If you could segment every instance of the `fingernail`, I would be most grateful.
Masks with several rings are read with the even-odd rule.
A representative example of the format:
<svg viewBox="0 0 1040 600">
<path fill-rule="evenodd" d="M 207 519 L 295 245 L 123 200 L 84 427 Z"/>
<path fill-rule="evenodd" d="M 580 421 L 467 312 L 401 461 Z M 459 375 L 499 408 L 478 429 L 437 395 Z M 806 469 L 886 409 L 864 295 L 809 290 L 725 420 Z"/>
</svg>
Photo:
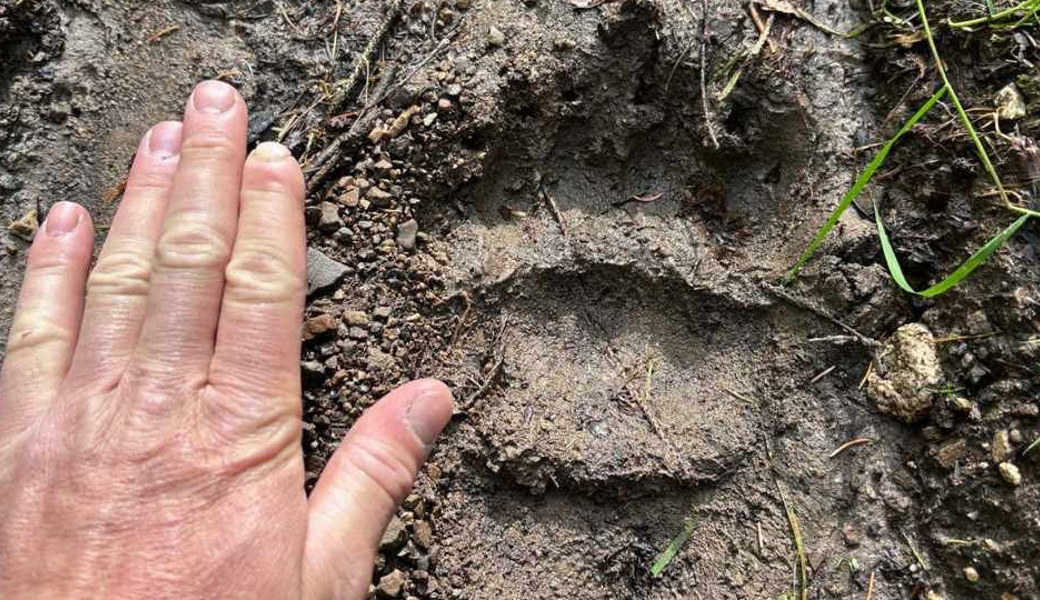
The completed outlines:
<svg viewBox="0 0 1040 600">
<path fill-rule="evenodd" d="M 236 93 L 234 87 L 219 81 L 211 80 L 202 82 L 196 87 L 192 97 L 192 102 L 196 110 L 213 114 L 223 113 L 234 106 Z"/>
<path fill-rule="evenodd" d="M 276 142 L 263 142 L 256 147 L 252 154 L 255 159 L 265 162 L 279 162 L 290 155 L 289 149 L 283 145 Z"/>
<path fill-rule="evenodd" d="M 415 435 L 428 447 L 433 444 L 446 424 L 451 415 L 451 404 L 450 395 L 442 388 L 425 391 L 413 400 L 407 412 L 407 421 L 408 425 Z"/>
<path fill-rule="evenodd" d="M 181 137 L 182 127 L 181 123 L 172 121 L 160 123 L 154 126 L 149 133 L 148 146 L 150 152 L 161 157 L 170 157 L 178 155 L 180 151 L 182 139 Z"/>
<path fill-rule="evenodd" d="M 56 237 L 67 234 L 75 230 L 81 219 L 81 213 L 76 204 L 62 201 L 51 207 L 46 219 L 45 226 L 47 233 L 53 237 Z"/>
</svg>

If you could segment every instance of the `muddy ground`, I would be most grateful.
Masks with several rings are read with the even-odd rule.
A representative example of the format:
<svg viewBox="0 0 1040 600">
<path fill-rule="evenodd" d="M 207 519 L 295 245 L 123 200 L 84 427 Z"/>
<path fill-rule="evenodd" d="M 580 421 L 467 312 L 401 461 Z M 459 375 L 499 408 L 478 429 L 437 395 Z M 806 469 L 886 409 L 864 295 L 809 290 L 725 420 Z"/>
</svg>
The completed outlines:
<svg viewBox="0 0 1040 600">
<path fill-rule="evenodd" d="M 443 377 L 457 394 L 459 412 L 386 537 L 374 573 L 374 595 L 403 598 L 777 598 L 797 588 L 796 554 L 781 493 L 801 524 L 810 598 L 1040 598 L 1040 452 L 1022 453 L 1040 434 L 1040 229 L 1031 222 L 967 283 L 936 299 L 923 301 L 898 291 L 886 272 L 872 225 L 871 201 L 880 205 L 911 284 L 926 287 L 1014 219 L 996 200 L 970 143 L 945 102 L 907 137 L 795 284 L 773 288 L 872 154 L 867 147 L 889 136 L 940 85 L 910 1 L 890 0 L 887 21 L 865 0 L 795 0 L 804 17 L 732 0 L 614 0 L 584 9 L 580 0 L 202 1 L 0 0 L 0 218 L 5 224 L 65 198 L 85 203 L 104 232 L 138 137 L 156 120 L 175 118 L 195 81 L 216 76 L 237 85 L 252 106 L 251 140 L 279 139 L 290 145 L 311 178 L 308 212 L 312 288 L 305 331 L 305 451 L 310 485 L 357 414 L 391 387 L 417 375 Z M 944 20 L 985 14 L 979 3 L 928 2 L 947 68 L 1006 180 L 1028 204 L 1040 166 L 1027 149 L 1040 134 L 1037 25 L 1007 33 L 952 31 Z M 27 247 L 15 229 L 0 236 L 0 335 L 7 329 Z M 992 126 L 996 92 L 1016 83 L 1027 113 Z M 648 574 L 656 555 L 692 520 L 694 533 L 659 577 Z M 842 39 L 804 18 L 840 31 L 873 24 L 855 39 Z M 344 90 L 358 64 L 359 85 Z"/>
</svg>

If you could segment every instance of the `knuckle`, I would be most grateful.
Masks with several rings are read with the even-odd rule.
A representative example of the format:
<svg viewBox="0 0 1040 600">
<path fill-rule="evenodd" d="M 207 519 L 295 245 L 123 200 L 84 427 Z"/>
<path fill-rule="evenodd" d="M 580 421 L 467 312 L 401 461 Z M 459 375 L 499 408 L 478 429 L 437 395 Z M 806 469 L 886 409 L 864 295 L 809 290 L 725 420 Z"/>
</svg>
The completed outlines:
<svg viewBox="0 0 1040 600">
<path fill-rule="evenodd" d="M 302 173 L 296 162 L 289 164 L 282 164 L 278 165 L 247 163 L 242 195 L 251 202 L 263 204 L 284 203 L 287 198 L 301 204 L 304 193 L 304 186 Z"/>
<path fill-rule="evenodd" d="M 196 159 L 207 160 L 211 158 L 223 161 L 231 157 L 240 155 L 243 151 L 242 146 L 220 130 L 202 130 L 184 139 L 181 149 L 182 161 L 189 163 Z"/>
<path fill-rule="evenodd" d="M 417 465 L 399 449 L 369 437 L 362 438 L 350 441 L 343 454 L 343 459 L 349 468 L 366 478 L 388 497 L 393 504 L 399 504 L 412 489 Z"/>
<path fill-rule="evenodd" d="M 89 298 L 99 295 L 146 296 L 148 292 L 152 268 L 151 261 L 139 252 L 131 250 L 115 250 L 110 253 L 104 254 L 98 261 L 90 275 L 87 282 L 87 292 Z"/>
<path fill-rule="evenodd" d="M 283 253 L 256 243 L 240 242 L 236 247 L 233 255 L 225 270 L 226 296 L 233 301 L 288 301 L 294 299 L 303 293 L 305 286 L 304 276 Z"/>
<path fill-rule="evenodd" d="M 230 245 L 226 237 L 212 227 L 204 224 L 190 223 L 182 220 L 171 224 L 161 235 L 156 247 L 155 263 L 157 267 L 172 269 L 205 270 L 218 270 L 223 268 L 230 254 Z"/>
<path fill-rule="evenodd" d="M 30 252 L 27 261 L 28 277 L 41 277 L 60 276 L 70 269 L 73 258 L 68 252 L 57 251 L 53 248 L 42 248 L 35 245 Z"/>
<path fill-rule="evenodd" d="M 71 345 L 75 338 L 75 333 L 58 324 L 50 315 L 35 310 L 23 309 L 17 314 L 11 326 L 6 351 L 8 359 L 13 362 L 17 360 L 20 355 L 28 351 L 45 352 L 50 348 L 57 346 L 63 347 Z"/>
<path fill-rule="evenodd" d="M 253 164 L 247 164 L 247 172 L 244 177 L 243 194 L 250 202 L 262 204 L 269 204 L 281 202 L 285 198 L 295 193 L 294 186 L 281 166 L 272 167 L 266 164 L 258 166 Z"/>
</svg>

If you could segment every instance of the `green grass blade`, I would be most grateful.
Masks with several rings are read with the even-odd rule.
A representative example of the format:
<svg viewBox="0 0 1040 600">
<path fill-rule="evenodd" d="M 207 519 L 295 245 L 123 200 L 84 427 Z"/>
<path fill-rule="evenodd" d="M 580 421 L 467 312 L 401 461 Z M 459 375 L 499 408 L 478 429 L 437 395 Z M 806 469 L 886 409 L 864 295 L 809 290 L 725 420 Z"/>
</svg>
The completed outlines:
<svg viewBox="0 0 1040 600">
<path fill-rule="evenodd" d="M 657 577 L 675 557 L 681 548 L 691 536 L 696 527 L 696 522 L 690 521 L 684 524 L 683 528 L 676 537 L 671 540 L 663 552 L 657 558 L 651 567 L 650 572 L 652 576 Z"/>
<path fill-rule="evenodd" d="M 1023 455 L 1024 456 L 1028 454 L 1033 450 L 1038 447 L 1040 447 L 1040 438 L 1036 440 L 1029 446 L 1024 450 Z"/>
<path fill-rule="evenodd" d="M 930 288 L 920 292 L 913 289 L 906 280 L 884 227 L 877 205 L 875 203 L 875 213 L 879 239 L 888 268 L 894 280 L 904 291 L 925 297 L 933 297 L 944 293 L 964 279 L 983 263 L 1004 243 L 1022 227 L 1029 219 L 1031 215 L 1023 215 L 1002 232 L 990 240 L 949 276 Z"/>
<path fill-rule="evenodd" d="M 896 142 L 924 117 L 943 96 L 948 88 L 944 86 L 923 105 L 917 111 L 902 127 L 880 150 L 867 166 L 847 192 L 808 246 L 796 264 L 790 269 L 785 278 L 789 282 L 794 279 L 803 266 L 812 256 L 829 233 L 836 225 L 840 217 L 851 204 L 859 195 L 878 169 L 884 162 Z"/>
</svg>

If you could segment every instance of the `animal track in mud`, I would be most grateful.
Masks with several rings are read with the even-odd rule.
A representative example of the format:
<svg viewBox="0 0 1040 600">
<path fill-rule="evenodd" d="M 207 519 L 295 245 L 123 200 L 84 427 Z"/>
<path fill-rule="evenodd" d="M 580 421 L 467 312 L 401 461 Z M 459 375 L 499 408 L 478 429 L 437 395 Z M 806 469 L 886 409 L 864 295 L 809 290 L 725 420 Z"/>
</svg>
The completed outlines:
<svg viewBox="0 0 1040 600">
<path fill-rule="evenodd" d="M 766 308 L 742 305 L 723 293 L 690 287 L 679 281 L 648 276 L 629 267 L 597 266 L 578 273 L 542 271 L 503 284 L 491 308 L 500 312 L 507 323 L 503 357 L 508 381 L 501 394 L 484 401 L 476 427 L 488 446 L 487 464 L 494 469 L 503 468 L 517 483 L 537 489 L 574 486 L 613 489 L 620 495 L 635 496 L 663 487 L 694 486 L 722 480 L 747 458 L 758 438 L 759 407 L 755 399 L 736 391 L 746 389 L 771 347 L 772 325 Z"/>
<path fill-rule="evenodd" d="M 599 26 L 603 60 L 592 67 L 577 55 L 564 60 L 549 76 L 534 80 L 518 70 L 507 75 L 498 106 L 474 139 L 488 149 L 481 179 L 456 191 L 465 217 L 445 216 L 452 256 L 446 277 L 456 290 L 492 290 L 486 311 L 500 311 L 507 322 L 503 392 L 484 400 L 475 426 L 483 441 L 482 460 L 536 491 L 552 486 L 610 489 L 621 495 L 642 495 L 658 489 L 718 484 L 749 455 L 758 437 L 761 406 L 743 391 L 754 387 L 761 364 L 772 356 L 770 339 L 783 324 L 763 302 L 745 299 L 731 271 L 718 263 L 725 237 L 737 223 L 751 252 L 773 248 L 794 203 L 791 192 L 810 159 L 808 126 L 791 96 L 780 93 L 764 104 L 744 90 L 725 116 L 724 149 L 714 152 L 703 143 L 701 104 L 693 70 L 660 61 L 654 9 L 647 4 L 625 3 L 614 21 Z"/>
</svg>

